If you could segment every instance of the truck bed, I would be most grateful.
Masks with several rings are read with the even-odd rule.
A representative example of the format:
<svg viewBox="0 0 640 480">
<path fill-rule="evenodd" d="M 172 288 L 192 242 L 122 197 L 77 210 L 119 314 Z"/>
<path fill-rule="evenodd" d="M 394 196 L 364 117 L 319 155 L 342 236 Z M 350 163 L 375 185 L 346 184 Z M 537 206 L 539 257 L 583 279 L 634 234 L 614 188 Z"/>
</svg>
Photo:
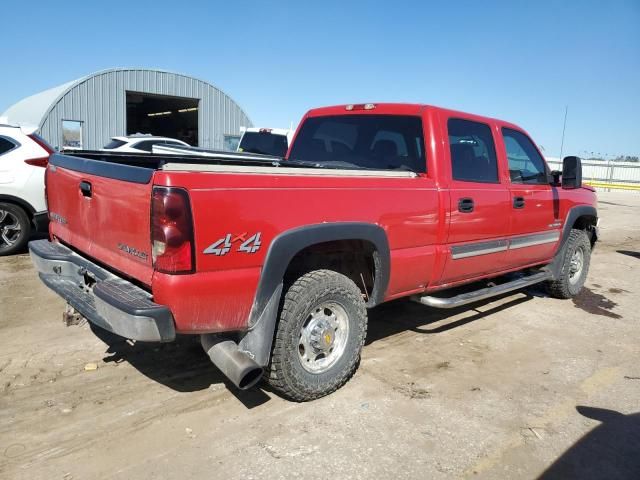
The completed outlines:
<svg viewBox="0 0 640 480">
<path fill-rule="evenodd" d="M 60 161 L 62 157 L 69 157 L 86 159 L 110 163 L 133 166 L 155 170 L 159 170 L 168 163 L 210 164 L 216 164 L 271 165 L 282 162 L 282 158 L 236 152 L 226 152 L 193 148 L 176 150 L 169 153 L 152 153 L 108 152 L 99 150 L 93 151 L 89 150 L 69 151 L 59 154 L 55 154 L 54 158 Z"/>
</svg>

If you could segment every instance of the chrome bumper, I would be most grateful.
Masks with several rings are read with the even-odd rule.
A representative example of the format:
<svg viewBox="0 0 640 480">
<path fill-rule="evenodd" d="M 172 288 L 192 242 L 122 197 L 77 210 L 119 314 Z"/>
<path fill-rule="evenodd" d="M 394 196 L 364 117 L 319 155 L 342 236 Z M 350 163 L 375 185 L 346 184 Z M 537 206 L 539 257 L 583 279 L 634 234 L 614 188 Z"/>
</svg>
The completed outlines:
<svg viewBox="0 0 640 480">
<path fill-rule="evenodd" d="M 175 340 L 175 327 L 172 314 L 167 307 L 153 302 L 149 293 L 130 282 L 111 273 L 59 243 L 46 240 L 37 240 L 29 243 L 30 256 L 43 282 L 92 323 L 113 333 L 129 339 L 151 342 L 168 342 Z"/>
</svg>

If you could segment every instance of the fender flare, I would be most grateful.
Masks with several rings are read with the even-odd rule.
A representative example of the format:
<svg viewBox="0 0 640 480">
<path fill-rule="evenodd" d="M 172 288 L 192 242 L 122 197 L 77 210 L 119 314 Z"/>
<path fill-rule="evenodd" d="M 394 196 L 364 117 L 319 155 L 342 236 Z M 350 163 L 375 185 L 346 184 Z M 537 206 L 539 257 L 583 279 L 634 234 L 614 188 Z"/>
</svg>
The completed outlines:
<svg viewBox="0 0 640 480">
<path fill-rule="evenodd" d="M 550 267 L 552 273 L 554 278 L 558 278 L 561 272 L 563 259 L 568 239 L 572 229 L 577 219 L 583 216 L 590 216 L 598 219 L 596 207 L 589 205 L 581 205 L 571 208 L 569 211 L 564 222 L 560 243 Z"/>
<path fill-rule="evenodd" d="M 355 222 L 338 222 L 310 225 L 296 228 L 283 232 L 272 241 L 266 256 L 248 323 L 249 329 L 239 343 L 240 349 L 248 353 L 259 365 L 264 366 L 268 363 L 277 317 L 286 269 L 295 255 L 305 248 L 321 243 L 343 240 L 362 240 L 371 242 L 375 248 L 374 255 L 375 271 L 374 288 L 367 303 L 369 308 L 382 302 L 388 286 L 390 274 L 390 251 L 387 236 L 383 228 L 375 224 Z"/>
<path fill-rule="evenodd" d="M 593 217 L 598 218 L 597 211 L 595 207 L 588 205 L 580 205 L 574 207 L 570 209 L 568 213 L 564 223 L 563 228 L 561 239 L 561 248 L 564 246 L 570 234 L 572 228 L 578 218 L 584 216 L 589 216 Z"/>
</svg>

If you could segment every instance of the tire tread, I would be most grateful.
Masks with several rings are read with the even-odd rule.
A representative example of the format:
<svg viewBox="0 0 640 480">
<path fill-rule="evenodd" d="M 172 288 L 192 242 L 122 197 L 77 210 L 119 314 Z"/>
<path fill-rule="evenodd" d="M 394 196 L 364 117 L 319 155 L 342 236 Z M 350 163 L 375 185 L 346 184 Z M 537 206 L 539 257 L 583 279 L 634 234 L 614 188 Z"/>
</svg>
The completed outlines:
<svg viewBox="0 0 640 480">
<path fill-rule="evenodd" d="M 562 299 L 570 299 L 578 293 L 571 291 L 571 287 L 569 281 L 569 263 L 575 248 L 581 244 L 585 247 L 585 256 L 583 269 L 583 275 L 586 279 L 590 262 L 590 255 L 591 245 L 587 234 L 584 230 L 576 229 L 572 229 L 567 240 L 567 247 L 564 253 L 563 263 L 559 277 L 556 279 L 547 281 L 545 284 L 547 292 L 551 297 Z M 582 283 L 584 284 L 584 278 Z"/>
<path fill-rule="evenodd" d="M 347 277 L 337 272 L 330 270 L 314 270 L 303 275 L 293 282 L 284 296 L 281 307 L 270 363 L 265 375 L 268 382 L 272 388 L 286 398 L 299 402 L 309 401 L 330 394 L 342 386 L 353 376 L 358 364 L 360 350 L 364 344 L 367 329 L 366 308 L 359 288 Z M 357 341 L 358 352 L 356 361 L 334 378 L 329 384 L 322 387 L 307 382 L 302 378 L 296 377 L 297 382 L 292 382 L 289 377 L 292 371 L 287 364 L 288 358 L 286 347 L 290 328 L 299 322 L 294 313 L 302 304 L 305 310 L 312 308 L 315 302 L 326 295 L 332 293 L 342 295 L 356 306 L 359 318 L 357 320 L 363 327 L 360 332 Z M 302 388 L 295 383 L 302 384 Z"/>
</svg>

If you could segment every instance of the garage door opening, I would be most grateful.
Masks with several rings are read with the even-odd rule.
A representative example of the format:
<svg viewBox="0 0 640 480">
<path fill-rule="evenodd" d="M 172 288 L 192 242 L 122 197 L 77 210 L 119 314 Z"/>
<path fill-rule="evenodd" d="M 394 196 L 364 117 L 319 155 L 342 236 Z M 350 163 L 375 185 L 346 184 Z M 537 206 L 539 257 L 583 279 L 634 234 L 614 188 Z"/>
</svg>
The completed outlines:
<svg viewBox="0 0 640 480">
<path fill-rule="evenodd" d="M 169 137 L 181 140 L 193 146 L 198 146 L 198 99 L 158 95 L 135 92 L 126 92 L 126 116 L 127 134 L 131 135 L 141 133 Z"/>
</svg>

